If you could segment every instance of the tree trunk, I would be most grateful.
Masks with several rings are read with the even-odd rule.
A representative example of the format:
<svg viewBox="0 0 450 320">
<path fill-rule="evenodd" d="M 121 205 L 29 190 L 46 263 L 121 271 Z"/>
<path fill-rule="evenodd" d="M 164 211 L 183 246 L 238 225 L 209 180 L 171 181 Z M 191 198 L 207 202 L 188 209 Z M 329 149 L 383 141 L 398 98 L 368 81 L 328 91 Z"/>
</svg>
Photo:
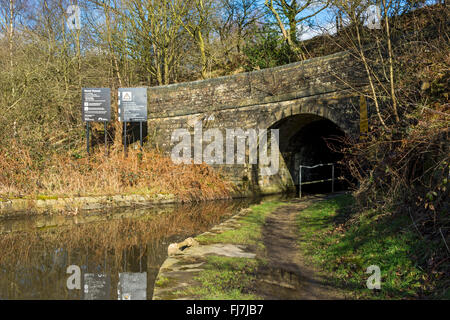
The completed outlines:
<svg viewBox="0 0 450 320">
<path fill-rule="evenodd" d="M 9 3 L 9 15 L 10 13 L 9 19 L 8 38 L 9 48 L 9 52 L 10 62 L 11 74 L 13 71 L 13 45 L 14 29 L 14 25 L 15 5 L 15 0 L 10 0 Z"/>
<path fill-rule="evenodd" d="M 202 79 L 206 79 L 207 75 L 207 63 L 205 46 L 201 30 L 198 29 L 197 32 L 197 36 L 199 49 L 201 57 L 201 75 Z"/>
<path fill-rule="evenodd" d="M 289 34 L 291 45 L 297 46 L 297 22 L 295 18 L 295 13 L 291 13 L 288 17 L 290 30 L 289 29 Z"/>
<path fill-rule="evenodd" d="M 387 41 L 388 47 L 389 63 L 390 77 L 390 81 L 391 97 L 392 101 L 395 120 L 398 124 L 399 120 L 400 122 L 397 107 L 397 102 L 395 92 L 394 80 L 393 59 L 393 54 L 391 41 L 390 36 L 390 31 L 389 20 L 387 10 L 386 1 L 382 0 L 383 8 L 384 6 L 385 18 L 385 22 Z"/>
<path fill-rule="evenodd" d="M 374 101 L 375 106 L 377 115 L 384 129 L 388 129 L 382 117 L 379 106 L 378 98 L 376 92 L 375 86 L 373 81 L 371 72 L 362 47 L 361 38 L 358 23 L 356 19 L 355 18 L 356 23 L 356 27 L 357 37 L 359 49 L 359 53 L 364 65 L 368 78 L 370 86 L 372 93 L 372 97 Z"/>
</svg>

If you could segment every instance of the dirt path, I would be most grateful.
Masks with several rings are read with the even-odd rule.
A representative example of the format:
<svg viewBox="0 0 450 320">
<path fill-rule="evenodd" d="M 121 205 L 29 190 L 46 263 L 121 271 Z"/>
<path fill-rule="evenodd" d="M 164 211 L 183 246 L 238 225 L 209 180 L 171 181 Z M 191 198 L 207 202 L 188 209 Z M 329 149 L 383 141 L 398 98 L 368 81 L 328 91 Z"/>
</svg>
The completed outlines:
<svg viewBox="0 0 450 320">
<path fill-rule="evenodd" d="M 263 229 L 263 240 L 267 251 L 268 265 L 261 270 L 263 278 L 259 285 L 258 293 L 267 299 L 288 299 L 292 300 L 303 299 L 344 299 L 343 295 L 339 293 L 339 291 L 328 285 L 326 277 L 318 275 L 320 274 L 307 264 L 302 256 L 297 243 L 299 238 L 299 235 L 296 229 L 296 217 L 299 212 L 309 206 L 315 200 L 322 198 L 316 197 L 305 200 L 296 202 L 279 208 L 272 213 L 266 218 L 266 222 Z"/>
</svg>

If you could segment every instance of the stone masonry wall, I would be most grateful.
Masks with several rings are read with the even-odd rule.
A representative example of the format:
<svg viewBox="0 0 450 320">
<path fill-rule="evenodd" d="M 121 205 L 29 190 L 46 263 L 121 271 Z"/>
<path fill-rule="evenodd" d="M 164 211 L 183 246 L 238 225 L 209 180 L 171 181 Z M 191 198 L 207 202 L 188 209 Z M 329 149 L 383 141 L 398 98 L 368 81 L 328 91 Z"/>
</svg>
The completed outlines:
<svg viewBox="0 0 450 320">
<path fill-rule="evenodd" d="M 332 121 L 348 134 L 357 134 L 359 129 L 359 99 L 352 88 L 365 88 L 367 84 L 364 69 L 349 53 L 343 52 L 332 55 L 263 70 L 206 80 L 149 88 L 148 95 L 149 120 L 148 125 L 150 141 L 164 151 L 169 153 L 174 145 L 171 141 L 171 135 L 176 128 L 185 128 L 193 132 L 193 126 L 198 121 L 202 121 L 204 129 L 211 128 L 218 128 L 225 132 L 225 128 L 270 128 L 283 119 L 296 115 L 306 114 L 319 116 Z M 256 166 L 244 165 L 221 165 L 216 167 L 226 176 L 237 185 L 242 192 L 273 193 L 292 188 L 292 180 L 286 167 L 280 160 L 280 170 L 278 176 L 262 177 L 258 176 Z"/>
</svg>

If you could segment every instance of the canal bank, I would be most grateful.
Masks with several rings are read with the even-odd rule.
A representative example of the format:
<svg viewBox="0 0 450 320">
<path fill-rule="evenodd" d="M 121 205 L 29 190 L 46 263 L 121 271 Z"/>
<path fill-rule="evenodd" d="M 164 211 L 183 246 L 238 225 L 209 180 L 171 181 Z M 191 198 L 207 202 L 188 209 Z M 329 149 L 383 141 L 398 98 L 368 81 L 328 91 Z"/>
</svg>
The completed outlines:
<svg viewBox="0 0 450 320">
<path fill-rule="evenodd" d="M 102 196 L 57 198 L 47 197 L 24 199 L 9 199 L 0 201 L 0 216 L 8 216 L 25 214 L 40 214 L 47 213 L 51 214 L 56 213 L 74 213 L 80 211 L 89 211 L 116 208 L 133 207 L 151 205 L 166 204 L 176 202 L 175 196 L 171 195 L 154 194 L 150 195 L 135 195 L 120 195 Z"/>
<path fill-rule="evenodd" d="M 155 284 L 153 299 L 157 300 L 176 299 L 242 299 L 246 300 L 261 299 L 340 299 L 344 297 L 340 291 L 333 287 L 306 262 L 298 248 L 295 220 L 300 211 L 311 205 L 313 201 L 322 200 L 326 196 L 318 196 L 303 200 L 269 201 L 243 209 L 239 213 L 204 233 L 189 241 L 178 244 L 179 250 L 169 250 L 169 255 L 160 268 Z"/>
<path fill-rule="evenodd" d="M 149 194 L 144 193 L 140 194 L 124 194 L 96 196 L 72 197 L 61 197 L 43 196 L 23 198 L 4 199 L 0 198 L 0 218 L 5 217 L 13 217 L 25 215 L 52 214 L 57 214 L 72 215 L 82 211 L 89 212 L 96 212 L 113 209 L 128 208 L 138 208 L 170 204 L 196 202 L 200 202 L 195 200 L 189 201 L 179 199 L 173 194 Z M 255 198 L 275 195 L 277 194 L 262 194 L 258 195 L 248 192 L 234 191 L 228 196 L 218 196 L 211 199 L 199 201 L 207 201 L 226 200 L 248 198 Z"/>
<path fill-rule="evenodd" d="M 297 199 L 264 202 L 243 210 L 236 215 L 210 230 L 178 245 L 172 244 L 172 254 L 163 262 L 156 279 L 153 299 L 201 299 L 249 299 L 397 299 L 444 298 L 448 296 L 447 280 L 442 275 L 427 271 L 419 256 L 432 248 L 429 242 L 418 237 L 407 217 L 392 215 L 388 213 L 359 208 L 350 194 L 342 193 L 323 196 L 310 196 L 303 200 Z M 380 269 L 380 289 L 373 286 L 375 267 Z"/>
<path fill-rule="evenodd" d="M 80 212 L 76 215 L 32 215 L 2 219 L 0 235 L 0 299 L 117 299 L 117 282 L 121 274 L 145 276 L 147 280 L 140 284 L 148 299 L 207 299 L 335 299 L 348 298 L 371 299 L 399 299 L 419 297 L 433 293 L 445 294 L 434 289 L 445 290 L 445 277 L 425 272 L 417 257 L 430 248 L 425 241 L 417 238 L 407 217 L 392 216 L 384 212 L 360 211 L 349 194 L 333 194 L 326 196 L 311 196 L 300 199 L 274 197 L 255 200 L 246 199 L 236 200 L 208 201 L 197 203 L 163 205 L 150 207 L 109 210 L 98 212 Z M 93 274 L 105 275 L 105 286 L 96 291 L 101 295 L 86 297 L 81 290 L 67 290 L 67 266 L 79 266 L 89 286 Z M 372 290 L 367 287 L 367 266 L 376 265 L 381 268 L 381 290 Z"/>
</svg>

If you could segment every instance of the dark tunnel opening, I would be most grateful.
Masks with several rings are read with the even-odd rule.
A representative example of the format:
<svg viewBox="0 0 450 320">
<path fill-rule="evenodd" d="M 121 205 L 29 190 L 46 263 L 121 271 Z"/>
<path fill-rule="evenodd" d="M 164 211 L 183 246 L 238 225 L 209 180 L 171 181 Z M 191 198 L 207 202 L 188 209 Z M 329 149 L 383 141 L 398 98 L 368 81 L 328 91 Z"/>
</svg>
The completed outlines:
<svg viewBox="0 0 450 320">
<path fill-rule="evenodd" d="M 274 127 L 280 129 L 280 151 L 296 188 L 297 195 L 299 190 L 299 170 L 300 166 L 315 166 L 319 164 L 323 164 L 334 163 L 334 192 L 348 189 L 348 185 L 342 177 L 347 177 L 348 173 L 338 162 L 342 160 L 343 154 L 340 152 L 345 134 L 336 124 L 329 120 L 315 115 L 307 114 L 302 114 L 287 118 L 283 120 Z M 314 181 L 327 180 L 332 178 L 332 166 L 324 166 L 311 169 L 302 167 L 302 194 L 330 193 L 332 190 L 332 182 L 328 181 L 313 183 Z"/>
</svg>

